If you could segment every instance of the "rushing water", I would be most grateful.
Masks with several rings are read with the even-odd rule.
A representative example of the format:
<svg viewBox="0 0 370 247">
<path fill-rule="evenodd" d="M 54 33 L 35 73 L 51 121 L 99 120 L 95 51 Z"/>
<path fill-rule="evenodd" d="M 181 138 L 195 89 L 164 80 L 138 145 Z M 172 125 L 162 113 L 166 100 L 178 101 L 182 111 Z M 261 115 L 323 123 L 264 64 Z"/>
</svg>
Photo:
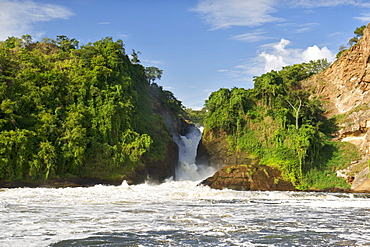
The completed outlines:
<svg viewBox="0 0 370 247">
<path fill-rule="evenodd" d="M 88 188 L 62 188 L 58 189 L 36 188 L 0 189 L 0 246 L 166 246 L 353 246 L 370 245 L 370 194 L 283 192 L 261 192 L 222 190 L 215 190 L 202 186 L 197 186 L 199 181 L 189 181 L 184 171 L 179 172 L 176 181 L 171 180 L 159 185 L 144 184 L 129 186 L 124 182 L 121 186 L 109 186 L 99 185 Z M 199 169 L 199 173 L 206 173 L 207 168 Z M 198 168 L 190 164 L 192 173 Z M 186 161 L 182 160 L 186 168 Z"/>
</svg>

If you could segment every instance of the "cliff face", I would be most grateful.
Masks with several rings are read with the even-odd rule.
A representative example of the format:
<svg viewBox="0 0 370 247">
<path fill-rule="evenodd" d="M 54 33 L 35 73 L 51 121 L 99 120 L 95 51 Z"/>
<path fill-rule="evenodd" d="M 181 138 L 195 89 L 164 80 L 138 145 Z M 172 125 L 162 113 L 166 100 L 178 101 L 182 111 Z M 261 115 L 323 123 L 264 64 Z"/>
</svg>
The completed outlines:
<svg viewBox="0 0 370 247">
<path fill-rule="evenodd" d="M 358 43 L 350 48 L 326 70 L 304 82 L 303 87 L 308 90 L 312 90 L 314 94 L 324 101 L 325 116 L 329 118 L 336 116 L 339 125 L 339 129 L 335 134 L 335 139 L 348 142 L 355 144 L 359 149 L 363 156 L 363 160 L 353 162 L 349 167 L 347 174 L 354 174 L 354 180 L 351 187 L 355 190 L 370 190 L 370 186 L 362 186 L 365 182 L 363 177 L 368 175 L 366 172 L 365 176 L 362 171 L 367 167 L 367 162 L 370 152 L 370 88 L 370 23 L 364 31 L 363 36 Z"/>
</svg>

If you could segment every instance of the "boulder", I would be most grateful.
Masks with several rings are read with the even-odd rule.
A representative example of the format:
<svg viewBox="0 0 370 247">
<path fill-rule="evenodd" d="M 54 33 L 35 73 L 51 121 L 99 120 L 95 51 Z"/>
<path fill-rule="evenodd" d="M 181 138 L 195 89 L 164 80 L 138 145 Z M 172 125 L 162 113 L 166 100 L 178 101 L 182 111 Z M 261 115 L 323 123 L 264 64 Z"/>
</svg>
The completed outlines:
<svg viewBox="0 0 370 247">
<path fill-rule="evenodd" d="M 292 183 L 288 182 L 283 179 L 279 170 L 265 165 L 254 165 L 232 165 L 226 166 L 217 171 L 213 176 L 206 179 L 201 182 L 202 185 L 207 185 L 214 189 L 229 189 L 245 191 L 249 190 L 256 191 L 296 191 L 296 189 Z"/>
</svg>

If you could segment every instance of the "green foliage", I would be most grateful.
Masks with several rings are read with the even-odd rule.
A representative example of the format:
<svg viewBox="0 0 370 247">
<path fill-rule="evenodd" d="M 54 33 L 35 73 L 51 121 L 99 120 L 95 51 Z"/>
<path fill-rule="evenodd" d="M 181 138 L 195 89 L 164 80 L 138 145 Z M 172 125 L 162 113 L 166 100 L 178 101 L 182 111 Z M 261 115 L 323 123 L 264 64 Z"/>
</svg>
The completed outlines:
<svg viewBox="0 0 370 247">
<path fill-rule="evenodd" d="M 351 47 L 356 44 L 363 35 L 364 30 L 366 29 L 366 25 L 362 25 L 364 26 L 358 27 L 356 28 L 354 32 L 355 36 L 351 38 L 348 42 L 348 45 Z M 347 46 L 341 45 L 339 49 L 339 51 L 336 56 L 336 58 L 339 58 L 348 48 L 345 47 Z"/>
<path fill-rule="evenodd" d="M 182 102 L 177 99 L 171 91 L 166 90 L 162 89 L 164 88 L 153 82 L 150 86 L 150 93 L 159 100 L 162 105 L 173 113 L 176 114 L 183 114 L 184 112 Z"/>
<path fill-rule="evenodd" d="M 332 64 L 326 60 L 328 59 L 324 58 L 326 59 L 321 59 L 314 61 L 310 60 L 309 63 L 303 63 L 303 64 L 307 69 L 307 71 L 311 74 L 317 74 L 326 69 Z"/>
<path fill-rule="evenodd" d="M 214 134 L 225 132 L 230 145 L 236 150 L 248 153 L 251 158 L 259 158 L 261 163 L 280 169 L 285 179 L 292 182 L 298 189 L 313 185 L 313 181 L 321 176 L 312 171 L 324 172 L 334 166 L 329 162 L 329 158 L 339 154 L 330 153 L 326 161 L 322 161 L 325 152 L 330 144 L 326 141 L 327 137 L 325 133 L 329 133 L 333 128 L 333 123 L 322 117 L 321 101 L 311 97 L 309 93 L 301 89 L 300 82 L 313 74 L 318 73 L 330 65 L 325 59 L 319 61 L 283 67 L 281 71 L 273 71 L 254 78 L 255 85 L 253 89 L 248 90 L 237 88 L 231 90 L 223 88 L 211 94 L 206 103 L 206 109 L 208 113 L 204 121 L 205 127 L 205 134 L 210 131 Z M 346 164 L 347 160 L 342 157 L 337 164 Z M 308 179 L 309 174 L 316 174 L 310 181 Z"/>
<path fill-rule="evenodd" d="M 185 111 L 184 115 L 186 119 L 187 119 L 191 122 L 197 125 L 199 125 L 203 126 L 204 124 L 204 120 L 207 114 L 206 108 L 205 107 L 200 110 L 194 110 L 190 108 L 186 108 Z"/>
<path fill-rule="evenodd" d="M 154 83 L 155 80 L 158 79 L 160 80 L 162 75 L 163 71 L 153 66 L 151 67 L 146 67 L 145 69 L 145 73 L 149 83 Z"/>
<path fill-rule="evenodd" d="M 29 179 L 47 179 L 53 176 L 89 176 L 104 177 L 115 176 L 119 173 L 130 172 L 137 167 L 143 165 L 145 155 L 159 158 L 163 158 L 169 138 L 160 136 L 166 129 L 161 118 L 148 106 L 156 101 L 161 101 L 177 115 L 182 109 L 181 102 L 177 100 L 171 92 L 157 89 L 158 100 L 154 98 L 147 80 L 159 79 L 162 71 L 156 68 L 153 75 L 148 73 L 149 69 L 131 61 L 125 52 L 122 40 L 114 41 L 110 37 L 80 46 L 78 41 L 64 36 L 57 36 L 57 40 L 45 39 L 41 42 L 33 42 L 31 36 L 25 34 L 22 39 L 11 37 L 0 43 L 0 180 Z M 158 144 L 159 148 L 152 148 Z"/>
<path fill-rule="evenodd" d="M 237 133 L 244 124 L 244 119 L 240 118 L 241 115 L 245 115 L 252 106 L 253 102 L 249 98 L 250 91 L 240 88 L 234 88 L 231 90 L 223 88 L 218 91 L 211 94 L 209 98 L 206 102 L 206 109 L 208 110 L 208 114 L 204 122 L 205 126 L 208 130 L 224 131 L 229 134 L 233 134 Z"/>
<path fill-rule="evenodd" d="M 348 45 L 352 46 L 356 43 L 357 43 L 359 39 L 363 36 L 363 31 L 365 30 L 366 26 L 367 25 L 363 25 L 363 26 L 356 28 L 354 32 L 355 36 L 349 40 Z"/>
<path fill-rule="evenodd" d="M 306 173 L 303 179 L 303 184 L 308 188 L 313 188 L 322 189 L 330 187 L 337 187 L 348 188 L 350 187 L 343 178 L 338 178 L 336 175 L 336 171 L 338 170 L 347 168 L 353 160 L 358 160 L 360 156 L 357 149 L 355 145 L 349 143 L 343 142 L 332 142 L 326 141 L 322 149 L 321 155 L 315 160 L 315 166 Z"/>
</svg>

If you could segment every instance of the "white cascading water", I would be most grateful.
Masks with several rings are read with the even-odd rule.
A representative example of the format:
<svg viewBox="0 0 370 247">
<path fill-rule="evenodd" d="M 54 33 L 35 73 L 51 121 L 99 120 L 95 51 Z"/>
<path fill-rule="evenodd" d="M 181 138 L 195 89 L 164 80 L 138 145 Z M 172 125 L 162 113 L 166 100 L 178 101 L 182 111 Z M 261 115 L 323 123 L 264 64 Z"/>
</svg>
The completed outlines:
<svg viewBox="0 0 370 247">
<path fill-rule="evenodd" d="M 197 152 L 197 148 L 199 143 L 201 139 L 203 127 L 199 129 L 195 127 L 185 136 L 180 136 L 180 139 L 175 140 L 179 147 L 179 163 L 176 169 L 175 175 L 175 181 L 181 181 L 185 180 L 196 181 L 201 180 L 213 175 L 216 171 L 215 168 L 200 164 L 195 164 L 195 161 Z"/>
<path fill-rule="evenodd" d="M 201 132 L 195 128 L 191 133 L 177 141 L 180 147 L 180 161 L 176 173 L 176 181 L 171 180 L 161 184 L 146 184 L 129 185 L 125 182 L 120 186 L 97 185 L 92 187 L 66 188 L 22 188 L 10 189 L 0 188 L 0 247 L 11 247 L 16 246 L 39 247 L 106 246 L 203 246 L 207 247 L 222 246 L 356 246 L 370 245 L 370 194 L 332 193 L 317 193 L 282 191 L 251 191 L 217 190 L 204 186 L 198 186 L 200 180 L 210 175 L 214 172 L 210 167 L 194 164 L 195 155 Z"/>
</svg>

